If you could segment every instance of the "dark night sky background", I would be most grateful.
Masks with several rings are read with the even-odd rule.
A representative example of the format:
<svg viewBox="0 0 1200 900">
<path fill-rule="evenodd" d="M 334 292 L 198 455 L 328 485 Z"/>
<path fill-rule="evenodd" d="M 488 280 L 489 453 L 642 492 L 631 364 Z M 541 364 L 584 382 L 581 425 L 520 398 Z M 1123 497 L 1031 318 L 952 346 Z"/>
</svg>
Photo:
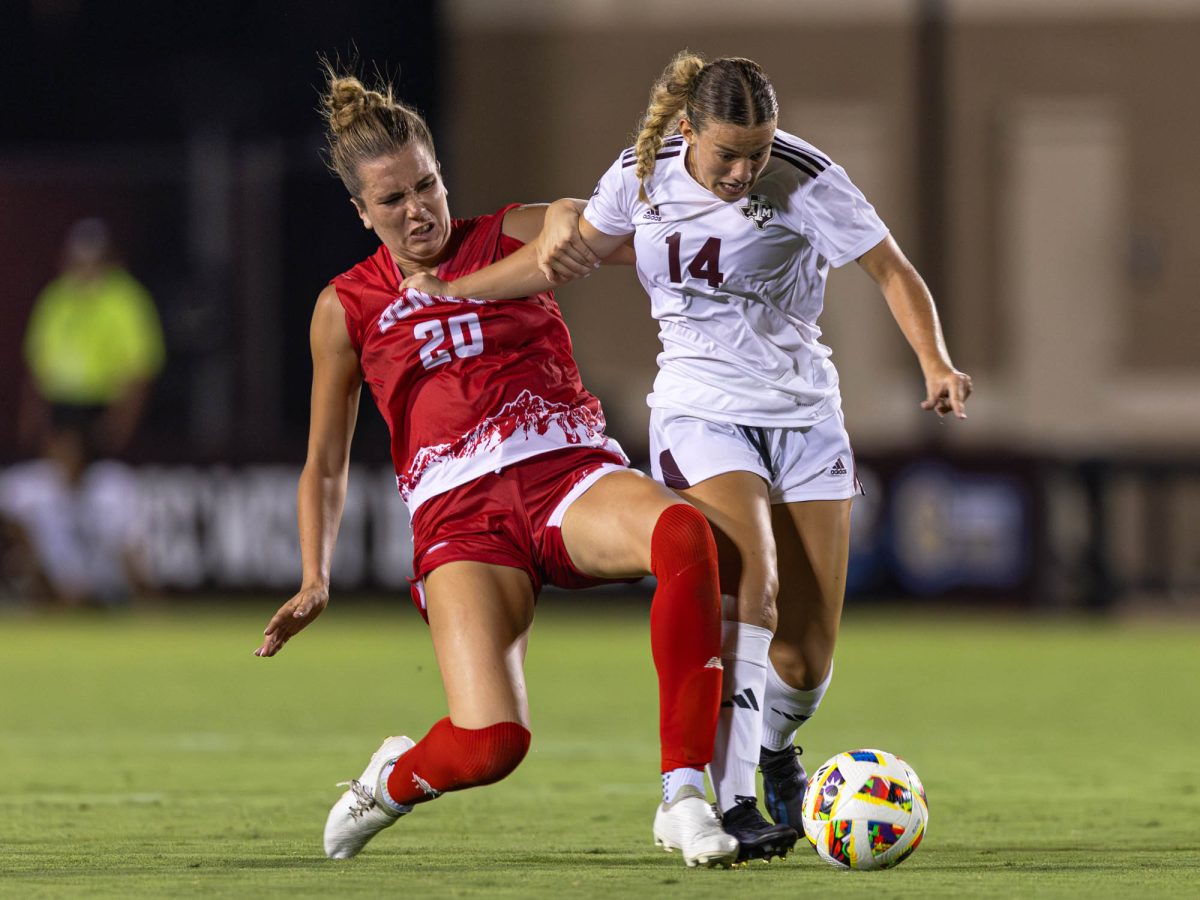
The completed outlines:
<svg viewBox="0 0 1200 900">
<path fill-rule="evenodd" d="M 62 233 L 77 217 L 98 214 L 109 220 L 129 268 L 151 289 L 163 318 L 168 344 L 168 366 L 156 386 L 154 403 L 132 456 L 143 459 L 290 459 L 302 456 L 308 409 L 308 319 L 314 297 L 328 279 L 371 252 L 375 242 L 353 220 L 343 188 L 321 164 L 322 122 L 317 112 L 322 56 L 350 64 L 370 80 L 378 68 L 407 101 L 425 113 L 436 138 L 440 137 L 438 72 L 447 63 L 437 2 L 347 0 L 334 5 L 221 0 L 199 3 L 117 3 L 94 0 L 30 0 L 4 4 L 0 59 L 0 164 L 0 264 L 10 273 L 0 348 L 0 380 L 13 385 L 21 377 L 20 338 L 33 298 L 55 272 Z M 221 135 L 238 163 L 264 142 L 280 151 L 286 171 L 281 183 L 282 243 L 276 341 L 278 364 L 270 407 L 278 428 L 257 430 L 254 409 L 238 408 L 231 433 L 203 448 L 196 441 L 196 397 L 203 370 L 215 357 L 230 359 L 235 381 L 256 370 L 246 351 L 244 278 L 237 267 L 215 280 L 197 269 L 188 220 L 189 142 L 206 133 Z M 386 457 L 387 445 L 374 409 L 363 410 L 355 458 Z M 236 196 L 234 235 L 241 258 L 260 249 L 244 224 L 256 215 L 252 199 Z M 0 421 L 0 462 L 20 456 L 11 420 Z M 227 402 L 237 408 L 244 395 L 235 389 Z"/>
</svg>

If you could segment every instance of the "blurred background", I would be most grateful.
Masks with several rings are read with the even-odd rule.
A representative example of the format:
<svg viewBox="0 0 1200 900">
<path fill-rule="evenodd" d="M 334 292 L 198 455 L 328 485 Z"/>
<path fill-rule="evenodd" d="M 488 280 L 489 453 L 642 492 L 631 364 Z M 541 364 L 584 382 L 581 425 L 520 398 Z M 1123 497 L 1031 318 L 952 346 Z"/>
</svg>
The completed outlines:
<svg viewBox="0 0 1200 900">
<path fill-rule="evenodd" d="M 868 494 L 856 504 L 851 599 L 927 598 L 960 604 L 1058 610 L 1200 610 L 1200 305 L 1189 259 L 1200 241 L 1199 118 L 1186 112 L 1200 84 L 1200 0 L 748 0 L 735 5 L 717 0 L 345 0 L 336 7 L 259 1 L 116 5 L 95 0 L 9 0 L 0 37 L 0 263 L 10 284 L 0 299 L 0 520 L 4 521 L 0 605 L 39 598 L 114 605 L 144 591 L 170 597 L 193 591 L 288 591 L 299 579 L 293 497 L 305 447 L 310 369 L 306 332 L 313 301 L 325 282 L 375 249 L 321 158 L 320 53 L 387 76 L 432 124 L 455 216 L 489 213 L 505 203 L 586 195 L 633 132 L 653 80 L 678 48 L 756 58 L 777 86 L 783 128 L 810 140 L 850 172 L 934 290 L 954 362 L 976 380 L 967 422 L 941 422 L 918 408 L 924 389 L 915 361 L 870 280 L 854 265 L 832 275 L 822 325 L 841 375 L 846 417 Z M 655 375 L 656 331 L 633 272 L 606 270 L 559 292 L 586 384 L 603 399 L 612 431 L 638 463 L 647 456 L 645 394 Z M 336 586 L 368 592 L 404 589 L 411 548 L 381 419 L 367 399 L 355 438 L 353 478 L 335 566 Z M 112 334 L 99 348 L 73 349 L 63 337 L 79 319 L 61 277 L 102 262 L 123 279 L 105 285 Z M 100 437 L 88 446 L 46 445 L 45 434 L 81 416 Z M 47 396 L 86 357 L 95 364 L 71 396 Z M 119 391 L 95 373 L 135 360 Z"/>
</svg>

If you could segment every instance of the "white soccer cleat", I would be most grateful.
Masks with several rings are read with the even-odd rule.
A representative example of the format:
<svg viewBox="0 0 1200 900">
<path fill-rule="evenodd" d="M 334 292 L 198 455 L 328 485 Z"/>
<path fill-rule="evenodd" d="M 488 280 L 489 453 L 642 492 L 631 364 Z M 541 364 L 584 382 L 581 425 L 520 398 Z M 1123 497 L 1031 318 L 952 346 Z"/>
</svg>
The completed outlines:
<svg viewBox="0 0 1200 900">
<path fill-rule="evenodd" d="M 680 789 L 671 804 L 661 804 L 656 812 L 653 830 L 655 843 L 668 851 L 680 850 L 688 867 L 702 866 L 706 867 L 729 866 L 735 862 L 739 851 L 738 841 L 724 831 L 710 805 L 696 788 L 689 785 Z"/>
<path fill-rule="evenodd" d="M 394 736 L 386 739 L 370 760 L 359 779 L 341 783 L 349 787 L 330 810 L 324 830 L 324 850 L 331 859 L 345 859 L 355 856 L 378 832 L 391 825 L 400 817 L 412 810 L 410 805 L 398 812 L 390 810 L 376 799 L 379 777 L 385 767 L 414 746 L 416 742 L 405 736 Z"/>
</svg>

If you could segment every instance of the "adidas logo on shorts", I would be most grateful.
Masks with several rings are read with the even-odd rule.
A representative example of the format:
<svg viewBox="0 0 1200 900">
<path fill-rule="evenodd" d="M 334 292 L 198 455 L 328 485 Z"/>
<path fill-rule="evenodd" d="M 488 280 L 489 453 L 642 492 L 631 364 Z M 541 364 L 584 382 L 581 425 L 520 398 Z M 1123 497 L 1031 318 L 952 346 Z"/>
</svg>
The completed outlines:
<svg viewBox="0 0 1200 900">
<path fill-rule="evenodd" d="M 830 469 L 828 473 L 832 476 L 842 476 L 847 475 L 848 471 L 840 457 L 839 457 Z"/>
</svg>

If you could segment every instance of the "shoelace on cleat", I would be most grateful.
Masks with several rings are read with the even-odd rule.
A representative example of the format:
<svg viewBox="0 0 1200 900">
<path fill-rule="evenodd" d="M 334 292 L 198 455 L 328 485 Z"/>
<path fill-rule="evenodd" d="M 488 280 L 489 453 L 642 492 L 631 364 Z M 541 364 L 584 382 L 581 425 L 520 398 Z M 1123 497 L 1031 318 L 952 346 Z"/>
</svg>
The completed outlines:
<svg viewBox="0 0 1200 900">
<path fill-rule="evenodd" d="M 349 808 L 348 813 L 354 819 L 360 818 L 376 806 L 376 802 L 373 792 L 355 778 L 347 782 L 338 783 L 337 787 L 346 786 L 355 795 L 357 802 Z"/>
</svg>

